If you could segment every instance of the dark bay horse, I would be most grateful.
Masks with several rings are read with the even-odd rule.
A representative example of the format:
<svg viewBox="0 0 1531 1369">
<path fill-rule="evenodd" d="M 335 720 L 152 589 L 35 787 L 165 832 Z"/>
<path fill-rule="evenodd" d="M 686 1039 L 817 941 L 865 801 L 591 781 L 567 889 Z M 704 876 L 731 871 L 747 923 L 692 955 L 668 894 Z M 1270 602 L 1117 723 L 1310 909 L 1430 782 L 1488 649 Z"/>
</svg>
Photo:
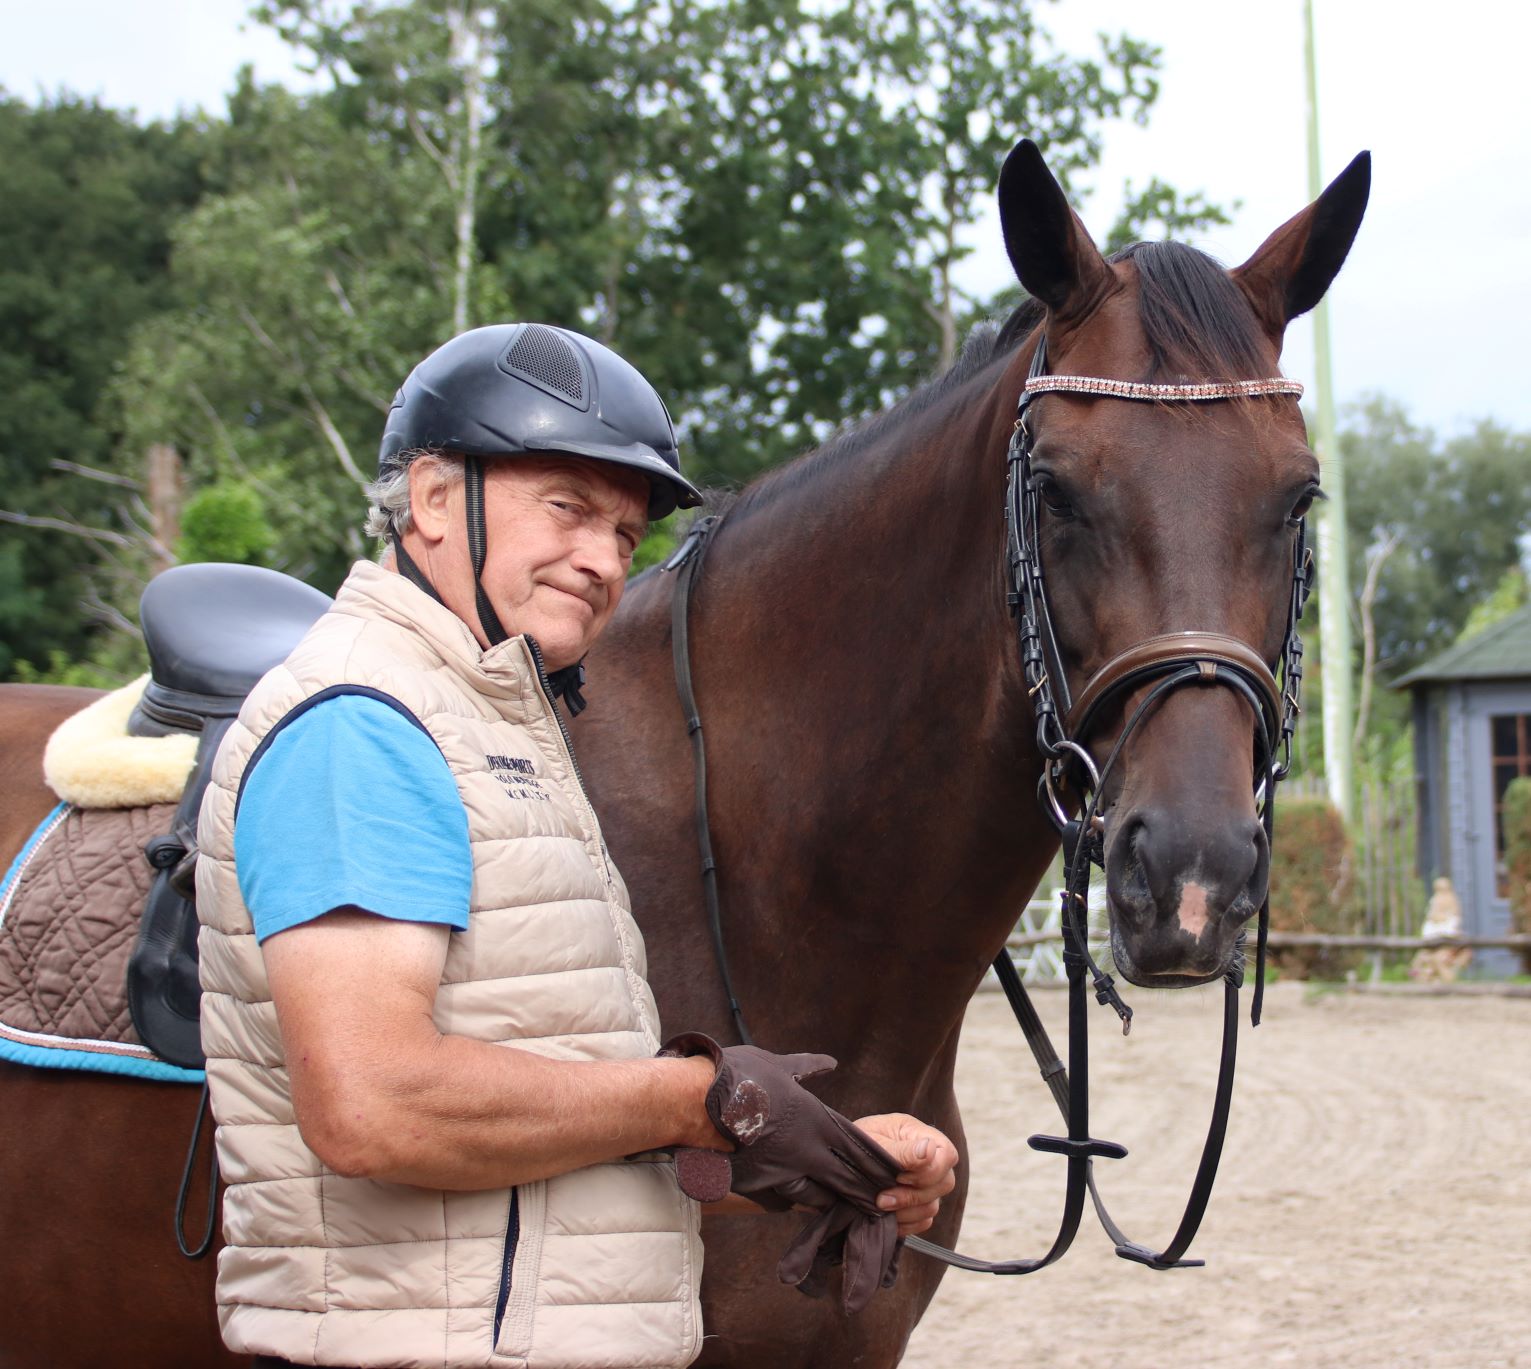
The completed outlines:
<svg viewBox="0 0 1531 1369">
<path fill-rule="evenodd" d="M 910 1110 L 963 1137 L 951 1080 L 964 1007 L 1058 848 L 1035 797 L 1042 764 L 1005 593 L 1004 458 L 1033 352 L 1045 330 L 1052 372 L 1140 381 L 1220 381 L 1275 376 L 1285 324 L 1318 302 L 1345 258 L 1365 207 L 1370 167 L 1362 157 L 1232 274 L 1190 249 L 1159 244 L 1103 259 L 1029 142 L 1009 157 L 998 186 L 1007 251 L 1031 300 L 1000 329 L 980 330 L 953 369 L 884 415 L 750 487 L 722 515 L 697 583 L 690 621 L 696 688 L 709 742 L 710 809 L 734 980 L 755 1036 L 768 1048 L 827 1050 L 841 1061 L 824 1092 L 844 1112 Z M 1076 686 L 1118 653 L 1155 634 L 1193 629 L 1236 637 L 1274 666 L 1283 642 L 1297 524 L 1317 490 L 1318 469 L 1292 397 L 1174 406 L 1052 393 L 1034 406 L 1040 545 L 1065 671 Z M 0 1366 L 228 1363 L 213 1331 L 211 1269 L 178 1261 L 167 1216 L 194 1105 L 190 1089 L 1 1069 Z M 1105 852 L 1116 964 L 1135 983 L 1205 983 L 1228 968 L 1238 930 L 1263 898 L 1268 856 L 1254 801 L 1251 707 L 1232 689 L 1185 689 L 1166 696 L 1126 747 L 1105 794 Z M 702 909 L 689 745 L 671 674 L 670 574 L 638 580 L 590 663 L 590 709 L 572 729 L 590 789 L 646 935 L 664 1022 L 733 1036 Z M 910 1254 L 896 1288 L 854 1321 L 777 1283 L 773 1271 L 792 1219 L 728 1217 L 707 1224 L 705 1366 L 893 1366 L 943 1271 Z M 0 714 L 6 839 L 14 851 L 51 803 L 30 773 L 49 726 L 84 700 L 12 689 Z M 952 1245 L 961 1223 L 966 1168 L 931 1237 Z M 1138 695 L 1130 692 L 1101 719 L 1090 749 L 1103 754 Z"/>
</svg>

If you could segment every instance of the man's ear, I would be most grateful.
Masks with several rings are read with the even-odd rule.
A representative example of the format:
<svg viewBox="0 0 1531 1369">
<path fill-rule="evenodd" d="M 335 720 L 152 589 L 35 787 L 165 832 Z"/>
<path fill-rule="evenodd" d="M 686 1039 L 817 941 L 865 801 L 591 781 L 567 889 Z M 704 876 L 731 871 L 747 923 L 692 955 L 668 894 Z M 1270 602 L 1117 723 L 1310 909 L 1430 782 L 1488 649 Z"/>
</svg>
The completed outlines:
<svg viewBox="0 0 1531 1369">
<path fill-rule="evenodd" d="M 453 492 L 462 486 L 461 476 L 450 471 L 443 460 L 429 456 L 421 456 L 412 463 L 409 470 L 410 503 L 413 526 L 427 544 L 437 545 L 446 537 L 454 509 Z"/>
</svg>

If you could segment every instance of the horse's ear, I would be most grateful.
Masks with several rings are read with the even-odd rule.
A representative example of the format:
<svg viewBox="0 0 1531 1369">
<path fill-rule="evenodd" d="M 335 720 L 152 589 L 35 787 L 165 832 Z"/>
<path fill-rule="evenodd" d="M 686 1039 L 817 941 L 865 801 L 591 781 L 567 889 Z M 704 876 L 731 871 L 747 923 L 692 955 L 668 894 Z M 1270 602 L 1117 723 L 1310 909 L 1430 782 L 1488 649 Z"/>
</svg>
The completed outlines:
<svg viewBox="0 0 1531 1369">
<path fill-rule="evenodd" d="M 1019 281 L 1028 293 L 1045 305 L 1054 315 L 1067 316 L 1094 301 L 1111 276 L 1108 267 L 1032 140 L 1023 140 L 1014 147 L 1003 165 L 998 182 L 998 200 L 1006 247 Z"/>
<path fill-rule="evenodd" d="M 1357 232 L 1368 202 L 1371 174 L 1370 152 L 1362 152 L 1340 173 L 1315 202 L 1274 231 L 1246 263 L 1231 273 L 1254 307 L 1257 317 L 1278 345 L 1288 322 L 1317 305 L 1344 263 Z"/>
</svg>

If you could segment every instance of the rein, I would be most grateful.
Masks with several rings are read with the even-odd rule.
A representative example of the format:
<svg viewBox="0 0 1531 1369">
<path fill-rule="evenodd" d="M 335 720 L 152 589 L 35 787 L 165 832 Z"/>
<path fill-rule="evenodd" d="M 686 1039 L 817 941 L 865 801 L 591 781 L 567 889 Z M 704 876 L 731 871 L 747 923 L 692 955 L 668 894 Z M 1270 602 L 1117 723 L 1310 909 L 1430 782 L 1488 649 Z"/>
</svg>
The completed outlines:
<svg viewBox="0 0 1531 1369">
<path fill-rule="evenodd" d="M 1263 395 L 1301 395 L 1302 385 L 1283 378 L 1180 385 L 1142 384 L 1085 376 L 1047 375 L 1045 335 L 1037 344 L 1007 452 L 1007 601 L 1016 623 L 1020 658 L 1044 764 L 1038 802 L 1060 832 L 1067 871 L 1062 900 L 1063 959 L 1069 986 L 1069 1063 L 1064 1067 L 1005 948 L 992 966 L 1066 1125 L 1066 1136 L 1034 1135 L 1027 1142 L 1035 1150 L 1066 1156 L 1065 1209 L 1051 1247 L 1040 1257 L 989 1262 L 960 1254 L 917 1236 L 905 1238 L 908 1248 L 958 1268 L 1001 1275 L 1034 1273 L 1060 1259 L 1076 1237 L 1087 1195 L 1118 1256 L 1161 1270 L 1205 1263 L 1182 1258 L 1199 1229 L 1215 1180 L 1229 1117 L 1236 1058 L 1239 990 L 1244 980 L 1243 938 L 1225 981 L 1222 1045 L 1214 1106 L 1193 1184 L 1179 1226 L 1163 1251 L 1135 1242 L 1113 1221 L 1095 1185 L 1094 1158 L 1125 1158 L 1124 1146 L 1090 1136 L 1087 974 L 1099 1004 L 1112 1006 L 1128 1033 L 1133 1013 L 1088 949 L 1086 917 L 1092 866 L 1104 864 L 1102 804 L 1105 784 L 1130 738 L 1166 694 L 1188 685 L 1230 687 L 1250 705 L 1255 717 L 1257 800 L 1268 843 L 1273 838 L 1274 788 L 1289 770 L 1291 741 L 1298 712 L 1303 650 L 1297 626 L 1313 582 L 1304 521 L 1298 524 L 1280 684 L 1258 651 L 1222 633 L 1175 632 L 1146 639 L 1109 660 L 1072 700 L 1048 603 L 1039 548 L 1039 488 L 1030 466 L 1034 441 L 1028 409 L 1037 394 L 1061 392 L 1151 402 L 1204 402 Z M 718 967 L 734 1024 L 745 1044 L 751 1042 L 729 972 L 707 810 L 705 744 L 691 676 L 688 623 L 692 586 L 718 518 L 699 519 L 661 570 L 680 573 L 672 598 L 672 635 L 677 685 L 693 749 L 696 774 L 696 819 L 705 904 Z M 1088 737 L 1107 704 L 1148 684 L 1099 769 L 1087 747 Z M 1252 1023 L 1260 1023 L 1269 917 L 1268 892 L 1259 915 Z M 1084 798 L 1079 816 L 1072 819 L 1058 793 L 1071 770 Z"/>
</svg>

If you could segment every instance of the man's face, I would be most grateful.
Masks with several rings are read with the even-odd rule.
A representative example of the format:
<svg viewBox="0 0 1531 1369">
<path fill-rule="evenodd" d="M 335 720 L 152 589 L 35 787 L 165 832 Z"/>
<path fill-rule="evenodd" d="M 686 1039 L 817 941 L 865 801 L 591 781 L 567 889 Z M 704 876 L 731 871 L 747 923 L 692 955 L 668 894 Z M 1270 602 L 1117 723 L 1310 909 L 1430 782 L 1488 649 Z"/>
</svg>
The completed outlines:
<svg viewBox="0 0 1531 1369">
<path fill-rule="evenodd" d="M 641 475 L 611 465 L 568 458 L 519 457 L 484 461 L 487 553 L 481 581 L 507 633 L 534 636 L 550 672 L 569 666 L 583 657 L 610 619 L 620 601 L 633 553 L 647 530 L 648 483 Z M 446 490 L 439 541 L 428 548 L 424 568 L 447 604 L 485 642 L 475 606 L 461 482 Z M 433 529 L 416 504 L 419 531 L 428 537 Z"/>
</svg>

